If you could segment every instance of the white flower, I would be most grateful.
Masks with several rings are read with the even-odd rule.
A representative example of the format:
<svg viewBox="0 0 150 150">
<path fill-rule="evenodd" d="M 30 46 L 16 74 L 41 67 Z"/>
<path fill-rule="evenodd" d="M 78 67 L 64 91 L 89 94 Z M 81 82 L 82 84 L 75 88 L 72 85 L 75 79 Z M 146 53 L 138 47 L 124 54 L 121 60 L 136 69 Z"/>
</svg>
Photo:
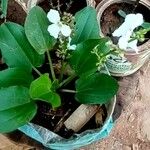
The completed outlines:
<svg viewBox="0 0 150 150">
<path fill-rule="evenodd" d="M 60 17 L 59 12 L 53 9 L 50 9 L 50 10 L 47 15 L 47 17 L 49 20 L 51 22 L 55 24 L 58 24 L 56 23 L 60 22 Z"/>
<path fill-rule="evenodd" d="M 132 32 L 131 31 L 127 31 L 125 35 L 120 37 L 118 43 L 119 48 L 125 50 L 126 50 L 128 43 L 129 40 L 131 35 L 132 35 Z"/>
<path fill-rule="evenodd" d="M 131 42 L 129 42 L 131 38 L 131 36 L 134 31 L 134 29 L 143 24 L 144 20 L 142 14 L 138 14 L 140 13 L 136 14 L 128 14 L 125 19 L 124 23 L 117 29 L 111 34 L 114 36 L 119 37 L 119 41 L 118 42 L 119 48 L 126 50 L 128 49 L 126 48 L 130 48 L 133 49 L 137 52 L 138 52 L 137 43 L 139 41 L 135 40 Z"/>
<path fill-rule="evenodd" d="M 137 54 L 138 52 L 138 45 L 137 47 L 138 40 L 134 40 L 134 41 L 128 43 L 127 47 L 135 50 Z"/>
<path fill-rule="evenodd" d="M 128 51 L 128 48 L 130 48 L 136 51 L 137 54 L 138 52 L 138 47 L 137 46 L 138 40 L 134 40 L 130 42 L 129 40 L 131 35 L 132 35 L 131 31 L 128 31 L 125 36 L 120 37 L 119 42 L 118 40 L 118 45 L 120 49 L 122 49 L 126 51 Z"/>
<path fill-rule="evenodd" d="M 114 31 L 112 35 L 118 37 L 120 37 L 126 35 L 126 34 L 129 30 L 133 32 L 134 29 L 143 24 L 144 21 L 143 18 L 142 14 L 138 14 L 140 13 L 136 14 L 128 14 L 125 19 L 124 23 L 117 29 Z"/>
<path fill-rule="evenodd" d="M 72 39 L 71 38 L 70 36 L 69 38 L 69 43 L 67 44 L 67 48 L 70 50 L 75 50 L 76 49 L 76 45 L 74 44 L 75 45 L 70 45 Z"/>
<path fill-rule="evenodd" d="M 62 24 L 62 22 L 60 20 L 60 16 L 58 12 L 58 11 L 52 9 L 48 12 L 47 17 L 52 24 L 48 26 L 48 31 L 50 34 L 52 36 L 57 39 L 60 33 L 64 36 L 67 37 L 69 37 L 71 33 L 71 31 L 70 27 L 64 24 Z"/>
</svg>

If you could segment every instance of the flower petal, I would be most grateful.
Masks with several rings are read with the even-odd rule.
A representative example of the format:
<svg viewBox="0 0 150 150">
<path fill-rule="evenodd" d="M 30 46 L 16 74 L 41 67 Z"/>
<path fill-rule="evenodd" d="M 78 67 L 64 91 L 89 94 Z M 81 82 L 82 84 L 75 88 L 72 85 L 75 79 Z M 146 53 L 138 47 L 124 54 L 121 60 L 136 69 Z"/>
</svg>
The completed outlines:
<svg viewBox="0 0 150 150">
<path fill-rule="evenodd" d="M 71 28 L 69 26 L 62 24 L 61 31 L 62 35 L 66 36 L 64 37 L 69 37 L 71 33 Z"/>
<path fill-rule="evenodd" d="M 127 31 L 125 35 L 121 37 L 120 38 L 118 42 L 119 48 L 125 50 L 127 49 L 128 42 L 130 39 L 131 34 L 132 36 L 132 31 L 128 30 L 130 31 Z"/>
<path fill-rule="evenodd" d="M 77 46 L 75 45 L 70 45 L 69 50 L 75 50 Z"/>
<path fill-rule="evenodd" d="M 60 32 L 60 26 L 59 28 L 58 24 L 52 24 L 48 26 L 48 31 L 52 37 L 53 36 L 56 40 L 57 39 Z"/>
<path fill-rule="evenodd" d="M 75 45 L 70 45 L 70 43 L 68 43 L 67 46 L 68 49 L 71 50 L 75 50 L 77 46 L 74 44 Z"/>
<path fill-rule="evenodd" d="M 58 11 L 53 9 L 50 9 L 50 10 L 47 15 L 47 17 L 51 23 L 58 24 L 56 23 L 60 22 L 60 16 Z"/>
<path fill-rule="evenodd" d="M 129 29 L 127 24 L 124 22 L 119 28 L 115 30 L 112 34 L 114 37 L 120 37 L 125 35 Z"/>
<path fill-rule="evenodd" d="M 137 14 L 128 14 L 125 19 L 126 25 L 127 23 L 131 30 L 132 29 L 133 30 L 139 26 L 143 24 L 144 21 L 143 16 L 143 15 L 139 13 Z"/>
<path fill-rule="evenodd" d="M 73 38 L 69 37 L 69 41 L 67 45 L 67 48 L 70 50 L 75 50 L 77 46 L 74 44 L 75 45 L 70 45 L 72 39 Z"/>
<path fill-rule="evenodd" d="M 124 37 L 120 37 L 119 42 L 118 40 L 118 45 L 120 49 L 126 50 L 128 44 L 128 40 Z"/>
<path fill-rule="evenodd" d="M 136 51 L 137 54 L 138 52 L 138 45 L 137 47 L 138 40 L 134 40 L 134 41 L 128 43 L 127 47 L 132 49 Z"/>
</svg>

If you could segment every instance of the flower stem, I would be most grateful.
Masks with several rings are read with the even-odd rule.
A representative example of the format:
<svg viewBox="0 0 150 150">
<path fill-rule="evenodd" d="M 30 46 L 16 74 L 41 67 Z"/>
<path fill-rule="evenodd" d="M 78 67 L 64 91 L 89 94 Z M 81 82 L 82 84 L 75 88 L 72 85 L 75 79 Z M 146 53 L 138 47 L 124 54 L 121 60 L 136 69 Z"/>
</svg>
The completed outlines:
<svg viewBox="0 0 150 150">
<path fill-rule="evenodd" d="M 38 69 L 36 67 L 32 66 L 33 70 L 40 76 L 42 75 Z"/>
<path fill-rule="evenodd" d="M 66 85 L 72 81 L 76 76 L 75 74 L 74 74 L 70 76 L 59 84 L 59 88 L 63 86 L 64 85 Z"/>
<path fill-rule="evenodd" d="M 106 70 L 108 75 L 111 76 L 111 75 L 106 64 L 104 62 L 104 66 Z"/>
<path fill-rule="evenodd" d="M 77 93 L 75 90 L 63 89 L 62 88 L 61 92 L 73 93 Z"/>
<path fill-rule="evenodd" d="M 63 78 L 64 71 L 66 67 L 66 64 L 63 59 L 61 63 L 61 68 L 59 80 L 61 82 Z"/>
<path fill-rule="evenodd" d="M 53 80 L 57 80 L 56 79 L 54 71 L 52 62 L 50 54 L 48 50 L 46 51 L 47 53 L 47 55 L 49 63 L 51 73 Z"/>
</svg>

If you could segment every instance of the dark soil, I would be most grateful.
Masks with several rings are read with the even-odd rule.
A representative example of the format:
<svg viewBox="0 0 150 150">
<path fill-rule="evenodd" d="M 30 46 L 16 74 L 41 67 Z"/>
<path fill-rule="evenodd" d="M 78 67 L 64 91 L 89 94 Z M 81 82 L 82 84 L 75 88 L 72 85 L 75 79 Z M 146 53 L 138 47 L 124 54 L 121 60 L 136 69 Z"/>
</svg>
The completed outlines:
<svg viewBox="0 0 150 150">
<path fill-rule="evenodd" d="M 62 104 L 61 107 L 56 110 L 53 110 L 50 105 L 44 102 L 40 101 L 36 104 L 38 104 L 38 110 L 36 115 L 32 121 L 34 123 L 44 127 L 50 130 L 50 131 L 54 131 L 56 128 L 56 126 L 61 119 L 65 116 L 64 121 L 80 106 L 80 103 L 77 102 L 74 97 L 75 95 L 71 93 L 63 93 L 58 90 L 58 92 L 61 97 Z M 95 121 L 95 117 L 94 115 L 91 119 L 78 133 L 80 133 L 88 129 L 94 129 L 100 127 L 99 125 L 98 127 Z M 68 138 L 73 135 L 74 132 L 65 128 L 65 126 L 61 126 L 63 127 L 58 131 L 55 132 L 63 137 Z M 75 81 L 72 81 L 70 84 L 63 88 L 65 89 L 69 89 L 74 90 L 75 88 Z M 105 106 L 102 106 L 103 110 L 105 114 L 103 117 L 103 121 L 105 121 L 107 115 L 107 111 Z"/>
<path fill-rule="evenodd" d="M 124 18 L 119 15 L 118 12 L 119 10 L 123 10 L 126 14 L 133 13 L 139 13 L 143 14 L 144 18 L 145 21 L 150 22 L 150 16 L 149 14 L 150 10 L 146 7 L 140 4 L 138 5 L 136 9 L 135 9 L 135 5 L 126 3 L 118 3 L 120 4 L 115 4 L 111 5 L 106 9 L 102 15 L 102 17 L 100 21 L 102 32 L 105 35 L 111 37 L 111 38 L 115 44 L 117 39 L 114 39 L 112 36 L 112 34 L 115 30 L 116 29 L 124 22 Z M 149 38 L 149 34 L 148 34 L 145 36 Z M 133 12 L 134 9 L 135 11 Z"/>
<path fill-rule="evenodd" d="M 59 4 L 61 12 L 67 12 L 73 14 L 74 14 L 78 11 L 85 7 L 86 5 L 86 0 L 64 0 L 66 1 L 62 0 L 58 0 L 60 1 L 60 4 Z M 45 1 L 39 4 L 39 6 L 41 6 L 47 13 L 52 7 L 52 9 L 56 9 L 58 10 L 57 8 L 58 4 L 56 0 L 47 0 L 47 1 L 45 0 Z M 53 7 L 51 3 L 51 2 L 53 2 Z"/>
<path fill-rule="evenodd" d="M 19 4 L 13 0 L 9 0 L 8 7 L 7 17 L 6 20 L 9 21 L 21 24 L 22 25 L 23 25 L 26 17 L 26 13 L 25 12 Z M 0 24 L 4 22 L 5 21 L 1 19 L 0 22 Z"/>
<path fill-rule="evenodd" d="M 56 126 L 62 117 L 65 116 L 64 120 L 66 120 L 70 115 L 80 104 L 76 101 L 74 99 L 74 94 L 68 93 L 63 93 L 58 91 L 58 92 L 61 97 L 62 104 L 60 108 L 57 108 L 57 110 L 53 110 L 50 104 L 40 101 L 36 104 L 38 104 L 38 110 L 36 115 L 32 121 L 34 123 L 42 126 L 52 131 L 54 131 L 56 127 Z M 65 133 L 64 129 L 58 132 L 59 135 L 66 137 L 66 135 L 64 134 L 69 134 L 70 136 L 70 131 Z M 69 86 L 64 87 L 64 88 L 69 89 L 74 89 L 75 86 L 73 81 Z M 67 112 L 67 116 L 66 114 Z"/>
</svg>

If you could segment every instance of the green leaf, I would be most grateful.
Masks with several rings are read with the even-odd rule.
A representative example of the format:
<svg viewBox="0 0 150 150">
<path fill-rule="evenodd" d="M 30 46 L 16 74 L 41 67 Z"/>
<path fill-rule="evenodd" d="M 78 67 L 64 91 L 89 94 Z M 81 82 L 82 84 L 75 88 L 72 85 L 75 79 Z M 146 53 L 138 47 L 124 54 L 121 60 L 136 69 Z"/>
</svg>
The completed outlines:
<svg viewBox="0 0 150 150">
<path fill-rule="evenodd" d="M 98 49 L 98 54 L 104 54 L 104 55 L 108 53 L 108 51 L 109 53 L 111 49 L 109 45 L 109 39 L 107 38 L 101 38 L 99 41 L 99 43 L 97 47 Z"/>
<path fill-rule="evenodd" d="M 30 87 L 29 86 L 33 79 L 32 74 L 27 71 L 24 70 L 20 68 L 8 68 L 8 69 L 1 71 L 0 72 L 0 87 L 7 87 L 15 85 L 21 85 L 26 87 Z"/>
<path fill-rule="evenodd" d="M 141 26 L 145 29 L 150 29 L 150 23 L 148 22 L 144 22 Z"/>
<path fill-rule="evenodd" d="M 35 103 L 33 102 L 31 103 L 30 103 L 23 105 L 10 109 L 2 111 L 0 111 L 0 133 L 7 133 L 13 131 L 22 126 L 31 121 L 35 115 L 37 111 L 37 107 Z"/>
<path fill-rule="evenodd" d="M 60 106 L 61 104 L 61 100 L 60 96 L 56 93 L 52 92 L 48 92 L 50 93 L 47 93 L 41 96 L 40 99 L 43 101 L 47 102 L 51 104 L 53 108 L 56 108 Z"/>
<path fill-rule="evenodd" d="M 31 70 L 32 65 L 36 67 L 40 66 L 43 62 L 43 56 L 41 56 L 38 54 L 36 52 L 29 43 L 26 37 L 24 32 L 24 28 L 20 25 L 10 22 L 6 23 L 5 23 L 0 26 L 0 46 L 2 54 L 2 56 L 7 65 L 12 68 L 15 67 L 19 67 L 27 70 Z"/>
<path fill-rule="evenodd" d="M 75 34 L 73 38 L 72 39 L 71 44 L 76 44 L 80 43 L 89 39 L 98 39 L 100 38 L 99 33 L 99 26 L 97 20 L 97 15 L 96 11 L 93 7 L 87 6 L 87 7 L 76 13 L 75 18 L 75 23 L 76 21 L 75 28 Z"/>
<path fill-rule="evenodd" d="M 7 12 L 8 0 L 0 0 L 1 6 L 0 5 L 2 13 L 1 18 L 4 18 L 2 17 L 6 18 L 7 14 Z"/>
<path fill-rule="evenodd" d="M 43 9 L 37 6 L 34 6 L 30 11 L 26 19 L 25 24 L 25 32 L 28 39 L 31 44 L 39 54 L 43 54 L 48 50 L 52 49 L 56 41 L 53 37 L 52 38 L 47 30 L 48 26 L 49 26 L 49 22 L 47 17 L 46 14 Z"/>
<path fill-rule="evenodd" d="M 118 13 L 121 17 L 125 18 L 127 14 L 122 10 L 119 10 Z"/>
<path fill-rule="evenodd" d="M 52 84 L 48 74 L 47 73 L 43 75 L 42 75 L 31 83 L 30 87 L 30 91 L 29 92 L 32 99 L 39 98 L 43 95 L 50 92 L 51 90 L 51 86 Z"/>
<path fill-rule="evenodd" d="M 77 92 L 75 97 L 77 101 L 81 102 L 79 103 L 90 104 L 104 104 L 110 101 L 113 96 L 117 93 L 118 87 L 117 81 L 111 77 L 107 75 L 103 74 L 95 73 L 97 74 L 95 74 L 88 76 L 81 77 L 81 78 L 77 80 L 76 85 L 76 90 Z"/>
<path fill-rule="evenodd" d="M 31 101 L 30 98 L 29 92 L 28 88 L 20 86 L 13 86 L 5 88 L 0 88 L 0 111 L 6 110 L 12 108 L 23 105 L 24 104 L 29 103 Z"/>
<path fill-rule="evenodd" d="M 99 44 L 100 40 L 88 40 L 80 44 L 78 44 L 76 50 L 74 51 L 73 52 L 69 62 L 71 66 L 79 76 L 86 74 L 90 74 L 97 71 L 97 67 L 96 64 L 98 60 L 97 59 L 96 55 L 91 53 L 92 49 L 97 45 Z"/>
<path fill-rule="evenodd" d="M 54 92 L 50 89 L 52 88 L 52 83 L 50 79 L 48 74 L 43 74 L 45 75 L 42 75 L 37 79 L 32 82 L 30 88 L 30 92 L 29 92 L 32 99 L 37 100 L 41 100 L 47 102 L 51 104 L 53 108 L 58 107 L 61 105 L 61 101 L 59 95 Z"/>
</svg>

